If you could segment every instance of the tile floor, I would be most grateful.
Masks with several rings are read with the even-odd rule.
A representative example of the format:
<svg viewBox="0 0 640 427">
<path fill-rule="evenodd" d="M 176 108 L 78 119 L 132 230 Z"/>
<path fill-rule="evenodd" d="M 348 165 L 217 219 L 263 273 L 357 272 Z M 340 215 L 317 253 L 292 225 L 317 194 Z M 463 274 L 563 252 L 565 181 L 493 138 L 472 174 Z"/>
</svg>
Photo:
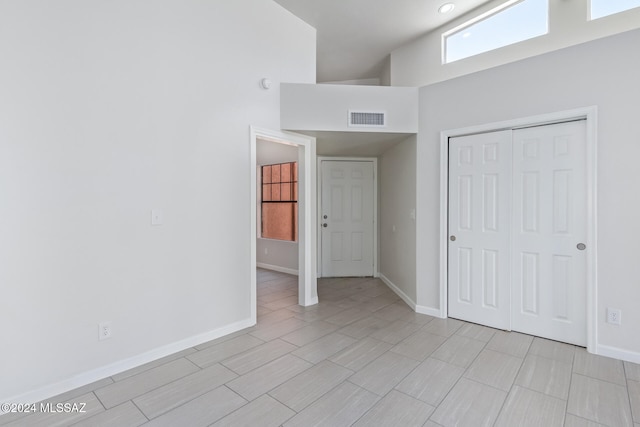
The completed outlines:
<svg viewBox="0 0 640 427">
<path fill-rule="evenodd" d="M 442 320 L 414 313 L 379 280 L 368 278 L 324 279 L 319 282 L 320 304 L 306 309 L 297 305 L 296 277 L 259 269 L 258 325 L 66 393 L 51 402 L 86 402 L 85 414 L 40 414 L 18 417 L 11 414 L 0 417 L 0 425 L 7 426 L 288 426 L 501 426 L 640 426 L 640 365 L 587 354 L 585 349 L 516 333 L 509 333 L 452 319 Z"/>
</svg>

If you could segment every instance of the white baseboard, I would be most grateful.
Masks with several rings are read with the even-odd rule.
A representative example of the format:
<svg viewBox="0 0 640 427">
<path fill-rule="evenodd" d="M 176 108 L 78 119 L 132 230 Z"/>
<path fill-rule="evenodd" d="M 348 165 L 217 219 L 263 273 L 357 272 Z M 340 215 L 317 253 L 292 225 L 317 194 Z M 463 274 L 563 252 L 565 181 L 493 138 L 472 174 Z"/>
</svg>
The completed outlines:
<svg viewBox="0 0 640 427">
<path fill-rule="evenodd" d="M 379 273 L 380 279 L 393 291 L 406 303 L 416 312 L 418 313 L 441 318 L 442 316 L 440 310 L 435 308 L 417 305 L 416 303 L 399 288 L 385 276 L 381 273 Z"/>
<path fill-rule="evenodd" d="M 417 306 L 415 310 L 418 313 L 427 315 L 439 318 L 446 318 L 446 317 L 442 315 L 441 310 L 435 308 L 424 306 Z"/>
<path fill-rule="evenodd" d="M 310 306 L 315 305 L 319 303 L 319 300 L 317 296 L 313 298 L 309 298 L 309 300 L 305 302 L 307 303 L 305 304 L 300 304 L 300 302 L 298 303 L 302 306 Z"/>
<path fill-rule="evenodd" d="M 383 274 L 379 272 L 379 278 L 395 293 L 406 303 L 415 311 L 417 306 L 415 302 L 399 288 L 392 282 Z"/>
<path fill-rule="evenodd" d="M 298 275 L 298 270 L 291 269 L 284 267 L 268 264 L 259 262 L 255 265 L 259 268 L 280 272 L 293 275 Z"/>
<path fill-rule="evenodd" d="M 596 354 L 630 362 L 640 364 L 640 353 L 630 351 L 610 346 L 598 344 L 596 347 Z"/>
<path fill-rule="evenodd" d="M 0 398 L 1 403 L 36 403 L 83 386 L 167 356 L 221 337 L 254 325 L 250 318 L 214 330 L 178 341 L 146 352 L 133 357 L 110 364 L 90 371 L 79 374 L 57 383 L 48 385 L 33 391 L 10 397 Z"/>
</svg>

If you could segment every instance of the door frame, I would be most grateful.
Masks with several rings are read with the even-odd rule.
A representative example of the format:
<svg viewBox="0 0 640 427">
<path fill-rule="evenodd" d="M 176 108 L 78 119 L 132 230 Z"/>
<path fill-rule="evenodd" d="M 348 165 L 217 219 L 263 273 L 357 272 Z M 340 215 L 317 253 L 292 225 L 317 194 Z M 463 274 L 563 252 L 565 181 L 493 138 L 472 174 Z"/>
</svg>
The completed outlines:
<svg viewBox="0 0 640 427">
<path fill-rule="evenodd" d="M 299 182 L 298 213 L 299 234 L 298 239 L 298 303 L 303 306 L 313 305 L 318 303 L 317 289 L 316 262 L 315 250 L 316 246 L 314 229 L 316 222 L 316 139 L 310 136 L 289 132 L 273 130 L 250 126 L 250 237 L 250 289 L 251 319 L 255 325 L 257 318 L 257 251 L 257 161 L 256 154 L 258 139 L 266 140 L 298 147 Z"/>
<path fill-rule="evenodd" d="M 442 318 L 448 317 L 448 201 L 449 153 L 448 147 L 450 138 L 467 135 L 551 124 L 575 120 L 586 119 L 586 175 L 587 197 L 587 227 L 586 246 L 590 249 L 586 254 L 586 300 L 587 350 L 592 353 L 596 353 L 597 337 L 597 198 L 597 106 L 590 106 L 580 108 L 498 122 L 441 131 L 440 136 L 440 240 L 440 306 L 439 313 Z"/>
<path fill-rule="evenodd" d="M 317 218 L 322 218 L 322 169 L 321 165 L 322 161 L 342 161 L 365 162 L 373 162 L 373 203 L 374 207 L 373 216 L 373 277 L 379 277 L 378 266 L 378 176 L 377 167 L 378 159 L 374 157 L 343 157 L 317 156 L 317 171 L 318 175 L 317 186 Z M 317 277 L 323 277 L 322 272 L 322 242 L 320 221 L 318 221 L 317 232 Z"/>
</svg>

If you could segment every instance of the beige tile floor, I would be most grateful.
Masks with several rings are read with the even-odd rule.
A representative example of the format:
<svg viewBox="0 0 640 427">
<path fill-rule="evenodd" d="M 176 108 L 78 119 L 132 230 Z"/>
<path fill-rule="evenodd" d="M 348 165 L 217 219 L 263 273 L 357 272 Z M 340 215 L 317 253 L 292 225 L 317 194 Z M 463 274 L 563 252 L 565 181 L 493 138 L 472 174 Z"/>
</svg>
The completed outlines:
<svg viewBox="0 0 640 427">
<path fill-rule="evenodd" d="M 318 291 L 321 303 L 308 309 L 296 305 L 296 277 L 259 269 L 258 325 L 52 398 L 51 402 L 87 402 L 86 413 L 69 415 L 39 414 L 17 417 L 12 414 L 0 417 L 0 425 L 15 426 L 287 426 L 541 426 L 640 426 L 640 365 L 588 354 L 584 349 L 517 333 L 509 333 L 453 319 L 442 320 L 414 313 L 377 278 L 320 279 Z"/>
</svg>

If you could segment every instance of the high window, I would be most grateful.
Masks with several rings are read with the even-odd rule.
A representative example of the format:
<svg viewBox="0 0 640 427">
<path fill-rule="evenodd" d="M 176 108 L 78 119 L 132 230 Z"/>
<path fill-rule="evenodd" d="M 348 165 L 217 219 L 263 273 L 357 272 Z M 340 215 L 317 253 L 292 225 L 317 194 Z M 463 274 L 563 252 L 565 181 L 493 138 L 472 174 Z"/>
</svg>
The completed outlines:
<svg viewBox="0 0 640 427">
<path fill-rule="evenodd" d="M 298 207 L 297 203 L 298 187 L 298 170 L 296 162 L 285 163 L 261 166 L 262 183 L 261 188 L 261 237 L 266 238 L 293 241 L 298 241 Z"/>
<path fill-rule="evenodd" d="M 628 10 L 633 8 L 640 7 L 640 0 L 590 0 L 590 19 L 595 19 L 607 16 Z"/>
<path fill-rule="evenodd" d="M 510 0 L 496 8 L 469 21 L 443 34 L 443 62 L 448 63 L 539 36 L 543 35 L 548 33 L 548 0 Z"/>
</svg>

